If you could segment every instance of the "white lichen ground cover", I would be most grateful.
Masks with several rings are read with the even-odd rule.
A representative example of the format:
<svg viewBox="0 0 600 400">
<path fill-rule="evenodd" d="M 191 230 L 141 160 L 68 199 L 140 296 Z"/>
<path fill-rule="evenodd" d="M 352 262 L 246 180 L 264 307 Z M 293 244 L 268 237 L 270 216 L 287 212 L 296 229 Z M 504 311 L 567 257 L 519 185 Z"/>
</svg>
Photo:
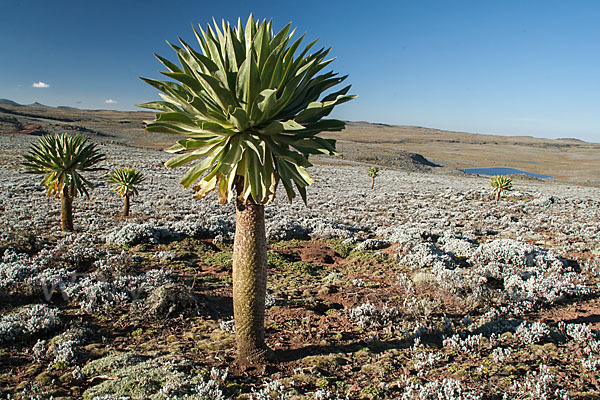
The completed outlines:
<svg viewBox="0 0 600 400">
<path fill-rule="evenodd" d="M 373 191 L 364 166 L 328 166 L 325 162 L 310 169 L 316 183 L 308 189 L 309 206 L 298 201 L 290 206 L 282 193 L 266 210 L 268 236 L 273 246 L 267 339 L 275 351 L 306 325 L 305 344 L 319 349 L 281 362 L 275 373 L 246 377 L 240 373 L 223 372 L 230 366 L 232 334 L 227 317 L 218 322 L 204 315 L 185 321 L 185 328 L 165 337 L 178 345 L 158 348 L 127 346 L 121 348 L 93 327 L 108 321 L 117 329 L 145 309 L 147 295 L 171 282 L 216 288 L 214 293 L 229 296 L 226 261 L 234 226 L 233 206 L 220 206 L 214 197 L 198 202 L 177 183 L 184 169 L 168 170 L 162 164 L 169 156 L 160 152 L 107 144 L 100 146 L 107 155 L 106 168 L 136 167 L 149 177 L 132 204 L 132 218 L 117 218 L 123 203 L 102 180 L 103 172 L 89 176 L 97 184 L 90 199 L 75 199 L 74 235 L 60 233 L 59 201 L 46 198 L 38 176 L 24 175 L 18 161 L 35 136 L 0 135 L 0 241 L 7 244 L 0 266 L 0 398 L 80 397 L 95 398 L 209 399 L 245 397 L 256 399 L 318 398 L 478 399 L 483 398 L 587 398 L 599 393 L 594 379 L 600 369 L 600 344 L 598 332 L 583 321 L 547 322 L 535 320 L 536 315 L 577 302 L 597 302 L 600 261 L 600 205 L 598 189 L 519 179 L 508 199 L 493 203 L 487 178 L 383 170 Z M 220 250 L 206 264 L 224 268 L 219 283 L 191 278 L 196 271 L 176 247 L 187 239 L 207 239 Z M 293 238 L 310 239 L 338 252 L 332 266 L 285 259 L 300 245 Z M 141 323 L 140 328 L 127 333 L 129 340 L 147 341 L 158 334 Z M 190 343 L 201 342 L 190 354 L 184 353 L 177 338 L 185 334 Z M 38 243 L 27 253 L 15 241 L 22 234 Z M 159 325 L 177 325 L 177 309 L 172 308 Z M 311 334 L 311 319 L 317 331 L 328 325 L 330 332 Z M 297 314 L 298 304 L 319 311 Z M 11 386 L 14 370 L 20 378 Z"/>
</svg>

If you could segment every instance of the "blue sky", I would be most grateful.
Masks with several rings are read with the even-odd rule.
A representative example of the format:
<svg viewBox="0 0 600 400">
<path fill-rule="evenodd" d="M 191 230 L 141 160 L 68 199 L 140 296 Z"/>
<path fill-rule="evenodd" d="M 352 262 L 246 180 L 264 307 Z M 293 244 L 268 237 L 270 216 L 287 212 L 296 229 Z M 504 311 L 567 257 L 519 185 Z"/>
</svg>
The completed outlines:
<svg viewBox="0 0 600 400">
<path fill-rule="evenodd" d="M 135 109 L 134 104 L 158 99 L 156 91 L 141 81 L 138 76 L 158 78 L 162 66 L 153 56 L 154 52 L 173 60 L 174 54 L 164 41 L 176 41 L 178 35 L 193 43 L 191 23 L 204 25 L 214 18 L 235 21 L 239 15 L 245 20 L 251 11 L 258 18 L 272 18 L 277 30 L 291 21 L 309 39 L 320 37 L 320 46 L 333 47 L 332 53 L 337 59 L 332 65 L 336 72 L 350 75 L 348 81 L 359 98 L 340 107 L 335 116 L 341 119 L 413 125 L 471 132 L 548 137 L 574 137 L 600 143 L 600 2 L 596 1 L 360 1 L 236 1 L 137 1 L 3 0 L 0 16 L 0 97 L 27 104 L 36 101 L 53 106 L 64 105 L 88 108 Z"/>
</svg>

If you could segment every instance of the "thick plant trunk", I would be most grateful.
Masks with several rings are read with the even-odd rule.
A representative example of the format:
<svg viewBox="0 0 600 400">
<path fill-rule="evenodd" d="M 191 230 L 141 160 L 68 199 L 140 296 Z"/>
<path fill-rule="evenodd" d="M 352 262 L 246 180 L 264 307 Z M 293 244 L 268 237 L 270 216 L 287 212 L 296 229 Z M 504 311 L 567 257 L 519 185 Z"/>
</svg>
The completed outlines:
<svg viewBox="0 0 600 400">
<path fill-rule="evenodd" d="M 62 230 L 67 232 L 73 231 L 73 224 L 72 203 L 73 199 L 69 194 L 66 188 L 61 192 L 61 222 Z"/>
<path fill-rule="evenodd" d="M 500 196 L 501 192 L 500 190 L 496 190 L 495 197 L 495 201 L 499 201 Z"/>
<path fill-rule="evenodd" d="M 259 364 L 266 362 L 267 350 L 264 339 L 264 325 L 265 303 L 267 271 L 267 251 L 265 230 L 264 205 L 255 203 L 251 198 L 246 203 L 236 199 L 236 228 L 234 240 L 233 261 L 233 299 L 237 352 L 237 360 L 240 365 Z"/>
<path fill-rule="evenodd" d="M 374 187 L 375 178 L 373 176 L 372 178 L 371 189 L 375 188 Z"/>
<path fill-rule="evenodd" d="M 123 213 L 123 217 L 127 217 L 129 216 L 130 206 L 130 196 L 127 194 L 126 194 L 122 197 L 124 197 L 124 204 Z"/>
</svg>

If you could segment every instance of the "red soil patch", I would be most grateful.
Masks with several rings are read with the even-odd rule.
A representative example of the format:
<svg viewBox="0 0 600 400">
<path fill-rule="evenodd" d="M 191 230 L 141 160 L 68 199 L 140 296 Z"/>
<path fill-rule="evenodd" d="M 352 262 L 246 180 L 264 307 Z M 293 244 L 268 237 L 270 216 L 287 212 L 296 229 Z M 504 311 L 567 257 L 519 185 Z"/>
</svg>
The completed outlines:
<svg viewBox="0 0 600 400">
<path fill-rule="evenodd" d="M 600 298 L 595 298 L 588 301 L 580 301 L 568 304 L 561 307 L 555 307 L 550 310 L 544 310 L 534 315 L 535 320 L 540 320 L 548 324 L 557 324 L 558 322 L 573 323 L 582 324 L 580 323 L 590 324 L 592 329 L 600 329 Z"/>
<path fill-rule="evenodd" d="M 26 125 L 24 129 L 17 131 L 13 131 L 3 132 L 1 133 L 8 134 L 28 134 L 36 130 L 42 126 L 38 124 L 28 124 L 30 125 Z"/>
<path fill-rule="evenodd" d="M 299 241 L 293 249 L 276 249 L 280 253 L 290 255 L 292 254 L 297 255 L 300 261 L 311 262 L 322 265 L 336 265 L 344 262 L 344 259 L 334 250 L 330 248 L 328 244 L 317 240 L 313 241 Z"/>
</svg>

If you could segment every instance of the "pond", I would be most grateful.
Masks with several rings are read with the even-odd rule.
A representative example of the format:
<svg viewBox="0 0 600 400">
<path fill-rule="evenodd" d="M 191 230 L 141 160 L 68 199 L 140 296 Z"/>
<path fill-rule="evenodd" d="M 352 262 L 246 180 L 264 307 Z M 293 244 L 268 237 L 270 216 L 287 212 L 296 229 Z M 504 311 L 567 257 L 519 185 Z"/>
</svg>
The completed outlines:
<svg viewBox="0 0 600 400">
<path fill-rule="evenodd" d="M 519 169 L 506 167 L 489 167 L 485 168 L 469 168 L 461 169 L 461 171 L 472 174 L 476 174 L 493 176 L 500 175 L 507 175 L 522 174 L 542 179 L 547 178 L 553 178 L 549 175 L 546 175 L 525 171 Z"/>
</svg>

